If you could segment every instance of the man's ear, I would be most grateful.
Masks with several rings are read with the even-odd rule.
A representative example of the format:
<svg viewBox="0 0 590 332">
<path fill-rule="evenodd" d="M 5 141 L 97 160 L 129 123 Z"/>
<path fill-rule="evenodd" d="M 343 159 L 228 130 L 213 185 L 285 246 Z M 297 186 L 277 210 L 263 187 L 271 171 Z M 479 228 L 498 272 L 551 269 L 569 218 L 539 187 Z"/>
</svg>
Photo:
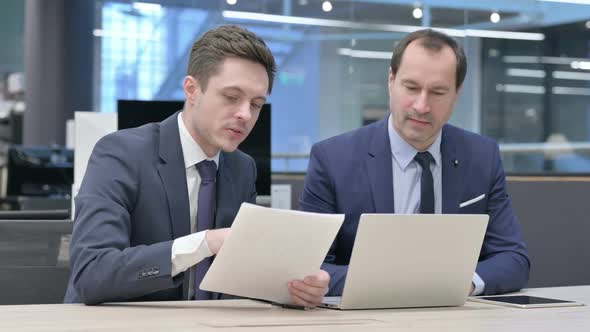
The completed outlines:
<svg viewBox="0 0 590 332">
<path fill-rule="evenodd" d="M 183 85 L 183 89 L 186 101 L 192 104 L 196 103 L 197 100 L 201 92 L 200 85 L 197 79 L 189 75 L 188 75 L 184 77 Z"/>
<path fill-rule="evenodd" d="M 456 93 L 454 102 L 456 103 L 459 97 L 462 90 L 463 85 L 461 84 L 458 88 L 457 86 L 457 91 Z"/>
<path fill-rule="evenodd" d="M 392 71 L 391 67 L 389 67 L 388 72 L 388 89 L 390 97 L 391 95 L 391 94 L 394 82 L 395 76 Z"/>
</svg>

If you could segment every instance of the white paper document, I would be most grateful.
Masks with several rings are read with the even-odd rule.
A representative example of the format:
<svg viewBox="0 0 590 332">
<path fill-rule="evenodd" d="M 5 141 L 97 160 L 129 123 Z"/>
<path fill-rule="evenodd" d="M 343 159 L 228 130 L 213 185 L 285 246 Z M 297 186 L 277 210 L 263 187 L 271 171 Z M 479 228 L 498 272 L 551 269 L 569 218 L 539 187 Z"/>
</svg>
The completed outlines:
<svg viewBox="0 0 590 332">
<path fill-rule="evenodd" d="M 291 280 L 302 279 L 306 276 L 317 273 L 344 219 L 344 214 L 322 214 L 261 207 L 253 204 L 243 203 L 232 225 L 231 234 L 226 240 L 204 278 L 200 286 L 203 290 L 271 301 L 286 304 L 293 303 L 289 294 L 287 284 Z"/>
</svg>

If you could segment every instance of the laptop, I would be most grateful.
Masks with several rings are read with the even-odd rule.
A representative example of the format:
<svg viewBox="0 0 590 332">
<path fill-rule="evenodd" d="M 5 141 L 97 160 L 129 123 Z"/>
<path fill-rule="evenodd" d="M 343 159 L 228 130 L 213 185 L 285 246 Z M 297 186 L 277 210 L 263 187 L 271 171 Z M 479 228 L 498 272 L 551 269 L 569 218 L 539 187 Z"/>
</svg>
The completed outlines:
<svg viewBox="0 0 590 332">
<path fill-rule="evenodd" d="M 489 217 L 488 215 L 414 214 L 409 215 L 395 214 L 362 214 L 360 219 L 343 292 L 342 297 L 326 297 L 322 306 L 337 309 L 363 309 L 456 306 L 463 305 L 466 301 L 481 248 Z"/>
</svg>

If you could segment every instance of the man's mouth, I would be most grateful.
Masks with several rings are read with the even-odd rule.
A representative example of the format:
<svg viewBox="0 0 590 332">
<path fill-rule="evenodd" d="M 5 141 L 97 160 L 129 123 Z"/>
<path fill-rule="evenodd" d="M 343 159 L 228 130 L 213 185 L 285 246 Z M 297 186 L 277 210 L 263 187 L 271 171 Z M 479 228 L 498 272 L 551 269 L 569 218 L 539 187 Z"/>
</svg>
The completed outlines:
<svg viewBox="0 0 590 332">
<path fill-rule="evenodd" d="M 429 121 L 413 118 L 409 118 L 409 120 L 410 120 L 417 123 L 423 125 L 427 125 L 431 123 Z"/>
</svg>

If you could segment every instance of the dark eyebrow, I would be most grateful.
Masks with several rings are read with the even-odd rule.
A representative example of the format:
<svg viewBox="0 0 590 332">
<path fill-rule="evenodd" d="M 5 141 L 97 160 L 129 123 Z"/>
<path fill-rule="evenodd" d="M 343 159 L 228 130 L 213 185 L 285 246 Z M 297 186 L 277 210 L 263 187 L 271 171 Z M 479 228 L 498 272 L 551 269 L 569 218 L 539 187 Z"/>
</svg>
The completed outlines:
<svg viewBox="0 0 590 332">
<path fill-rule="evenodd" d="M 243 95 L 245 94 L 245 91 L 239 87 L 235 86 L 230 86 L 222 88 L 222 91 L 226 92 L 228 91 L 237 92 Z M 256 96 L 258 97 L 254 97 L 253 100 L 259 100 L 263 102 L 263 103 L 266 102 L 266 97 L 264 96 Z"/>
<path fill-rule="evenodd" d="M 407 84 L 418 85 L 418 83 L 413 80 L 409 79 L 402 79 L 402 84 Z"/>
<path fill-rule="evenodd" d="M 449 91 L 450 89 L 450 87 L 445 85 L 436 85 L 432 87 L 432 90 L 437 90 L 441 91 L 439 90 Z"/>
</svg>

